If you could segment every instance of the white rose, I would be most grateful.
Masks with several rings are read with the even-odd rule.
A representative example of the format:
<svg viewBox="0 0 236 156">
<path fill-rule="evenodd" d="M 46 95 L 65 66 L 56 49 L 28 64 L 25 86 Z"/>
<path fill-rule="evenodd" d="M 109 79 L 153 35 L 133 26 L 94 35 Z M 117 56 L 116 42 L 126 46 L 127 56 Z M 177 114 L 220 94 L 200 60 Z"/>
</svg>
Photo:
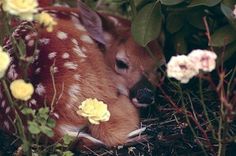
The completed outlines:
<svg viewBox="0 0 236 156">
<path fill-rule="evenodd" d="M 206 50 L 202 50 L 198 49 L 197 50 L 193 50 L 188 56 L 194 63 L 197 67 L 198 69 L 206 72 L 210 72 L 215 69 L 216 65 L 216 60 L 217 56 L 214 52 Z"/>
<path fill-rule="evenodd" d="M 199 71 L 196 67 L 194 63 L 188 57 L 184 55 L 180 55 L 178 56 L 173 56 L 170 60 L 167 65 L 167 76 L 171 78 L 174 78 L 178 80 L 182 83 L 188 83 L 191 78 L 199 73 Z"/>
</svg>

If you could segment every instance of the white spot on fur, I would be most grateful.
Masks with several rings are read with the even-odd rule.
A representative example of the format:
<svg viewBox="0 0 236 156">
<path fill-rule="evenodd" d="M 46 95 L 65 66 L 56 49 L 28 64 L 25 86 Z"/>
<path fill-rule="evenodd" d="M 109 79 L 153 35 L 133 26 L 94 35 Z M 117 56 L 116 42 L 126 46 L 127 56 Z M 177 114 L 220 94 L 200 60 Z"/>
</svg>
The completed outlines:
<svg viewBox="0 0 236 156">
<path fill-rule="evenodd" d="M 4 108 L 6 104 L 6 101 L 4 99 L 1 104 L 1 107 Z"/>
<path fill-rule="evenodd" d="M 12 64 L 9 69 L 8 72 L 8 74 L 7 75 L 9 79 L 14 80 L 18 77 L 18 75 L 15 69 L 15 66 L 17 65 Z"/>
<path fill-rule="evenodd" d="M 68 93 L 70 98 L 69 105 L 72 105 L 73 103 L 78 101 L 78 93 L 79 95 L 81 88 L 80 90 L 80 85 L 78 84 L 74 84 L 70 86 L 68 90 Z"/>
<path fill-rule="evenodd" d="M 87 57 L 80 48 L 78 44 L 78 41 L 77 40 L 73 38 L 72 40 L 71 38 L 72 43 L 74 43 L 74 47 L 73 50 L 79 57 L 86 58 Z"/>
<path fill-rule="evenodd" d="M 79 81 L 81 78 L 82 77 L 78 74 L 75 74 L 74 77 L 75 80 Z"/>
<path fill-rule="evenodd" d="M 81 31 L 86 31 L 85 27 L 83 25 L 76 23 L 78 24 L 75 24 L 76 29 L 80 30 Z"/>
<path fill-rule="evenodd" d="M 44 86 L 40 83 L 36 86 L 35 93 L 41 96 L 44 94 L 45 94 L 46 91 Z"/>
<path fill-rule="evenodd" d="M 56 52 L 52 52 L 48 54 L 48 58 L 51 60 L 51 59 L 55 58 L 57 53 Z"/>
<path fill-rule="evenodd" d="M 69 53 L 65 52 L 64 54 L 63 52 L 62 58 L 64 59 L 68 59 L 70 57 Z"/>
<path fill-rule="evenodd" d="M 6 115 L 7 114 L 9 113 L 11 108 L 8 106 L 5 111 Z"/>
<path fill-rule="evenodd" d="M 29 40 L 27 44 L 30 48 L 31 47 L 34 45 L 34 40 Z"/>
<path fill-rule="evenodd" d="M 36 74 L 39 74 L 41 70 L 41 68 L 37 68 L 35 71 Z"/>
<path fill-rule="evenodd" d="M 78 66 L 78 65 L 72 62 L 66 62 L 64 63 L 64 67 L 67 67 L 65 68 L 76 70 Z"/>
<path fill-rule="evenodd" d="M 78 45 L 78 41 L 76 39 L 72 38 L 71 40 L 73 44 L 74 43 L 76 45 Z"/>
<path fill-rule="evenodd" d="M 73 50 L 79 57 L 86 58 L 87 57 L 80 48 L 79 46 L 75 46 L 73 49 Z"/>
<path fill-rule="evenodd" d="M 4 125 L 7 130 L 11 129 L 10 128 L 9 122 L 5 121 L 4 120 Z"/>
<path fill-rule="evenodd" d="M 62 40 L 64 40 L 68 38 L 68 34 L 64 32 L 60 31 L 57 32 L 57 37 Z"/>
<path fill-rule="evenodd" d="M 80 40 L 85 42 L 88 43 L 93 44 L 94 43 L 92 39 L 87 35 L 81 35 L 80 38 Z"/>
<path fill-rule="evenodd" d="M 50 40 L 49 38 L 43 38 L 39 39 L 39 41 L 40 43 L 45 45 L 49 44 Z"/>
</svg>

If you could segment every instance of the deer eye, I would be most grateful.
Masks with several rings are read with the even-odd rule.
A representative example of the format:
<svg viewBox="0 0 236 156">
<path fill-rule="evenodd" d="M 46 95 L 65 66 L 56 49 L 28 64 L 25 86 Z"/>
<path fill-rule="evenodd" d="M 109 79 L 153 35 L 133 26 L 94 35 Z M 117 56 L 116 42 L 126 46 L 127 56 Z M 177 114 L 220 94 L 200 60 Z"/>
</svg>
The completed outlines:
<svg viewBox="0 0 236 156">
<path fill-rule="evenodd" d="M 116 66 L 119 70 L 120 69 L 124 70 L 129 68 L 128 63 L 126 63 L 126 62 L 122 60 L 116 59 Z"/>
</svg>

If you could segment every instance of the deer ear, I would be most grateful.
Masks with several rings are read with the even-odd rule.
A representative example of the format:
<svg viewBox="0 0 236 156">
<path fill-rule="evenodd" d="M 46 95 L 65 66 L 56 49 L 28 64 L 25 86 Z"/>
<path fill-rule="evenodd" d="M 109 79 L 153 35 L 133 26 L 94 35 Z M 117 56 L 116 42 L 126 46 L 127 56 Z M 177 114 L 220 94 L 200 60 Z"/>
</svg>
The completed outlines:
<svg viewBox="0 0 236 156">
<path fill-rule="evenodd" d="M 84 26 L 87 30 L 90 36 L 96 41 L 104 45 L 106 45 L 105 38 L 104 40 L 104 35 L 103 31 L 102 22 L 99 15 L 94 11 L 86 6 L 85 4 L 78 0 L 77 3 L 77 7 L 79 8 L 81 16 L 81 21 Z"/>
<path fill-rule="evenodd" d="M 122 41 L 127 39 L 130 35 L 130 21 L 126 19 L 122 18 L 118 16 L 112 15 L 108 13 L 101 12 L 99 13 L 98 13 L 102 22 L 103 30 L 104 34 L 104 38 L 106 42 L 106 48 L 110 48 L 116 42 Z"/>
</svg>

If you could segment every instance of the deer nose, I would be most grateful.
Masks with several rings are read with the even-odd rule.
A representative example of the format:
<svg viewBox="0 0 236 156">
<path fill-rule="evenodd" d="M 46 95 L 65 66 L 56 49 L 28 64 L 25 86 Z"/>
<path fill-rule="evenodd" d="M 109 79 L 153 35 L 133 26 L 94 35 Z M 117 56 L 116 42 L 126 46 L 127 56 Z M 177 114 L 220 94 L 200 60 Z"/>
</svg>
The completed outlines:
<svg viewBox="0 0 236 156">
<path fill-rule="evenodd" d="M 135 106 L 140 107 L 146 107 L 155 102 L 155 87 L 146 79 L 148 78 L 143 77 L 139 82 L 135 84 L 135 85 L 130 91 L 130 98 Z"/>
</svg>

